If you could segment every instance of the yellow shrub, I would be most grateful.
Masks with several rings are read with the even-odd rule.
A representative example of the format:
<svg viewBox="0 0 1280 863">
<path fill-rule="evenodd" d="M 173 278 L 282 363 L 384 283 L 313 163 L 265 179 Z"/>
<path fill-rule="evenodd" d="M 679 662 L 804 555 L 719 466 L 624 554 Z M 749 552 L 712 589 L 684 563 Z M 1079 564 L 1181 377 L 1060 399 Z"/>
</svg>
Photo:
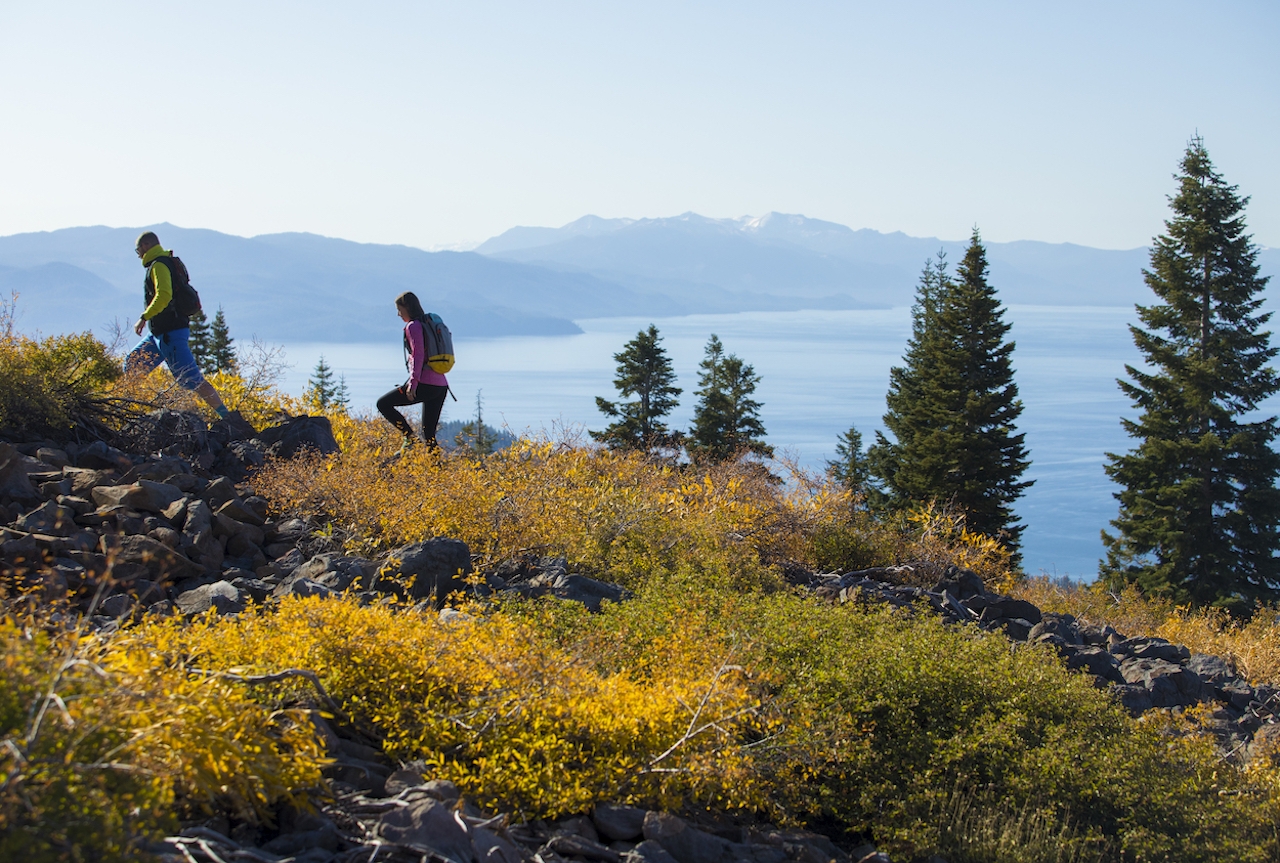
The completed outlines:
<svg viewBox="0 0 1280 863">
<path fill-rule="evenodd" d="M 274 613 L 208 621 L 187 628 L 151 623 L 129 638 L 140 648 L 209 669 L 264 672 L 299 666 L 317 672 L 329 692 L 358 721 L 376 726 L 385 737 L 385 751 L 395 759 L 425 761 L 431 775 L 455 781 L 475 802 L 543 817 L 584 810 L 597 801 L 612 799 L 673 805 L 688 794 L 739 806 L 751 804 L 755 786 L 743 742 L 756 723 L 758 700 L 741 669 L 724 669 L 694 631 L 678 631 L 658 654 L 676 660 L 647 666 L 642 674 L 625 669 L 602 673 L 587 657 L 565 654 L 528 623 L 506 615 L 443 624 L 434 617 L 385 606 L 363 607 L 351 600 L 286 600 Z"/>
<path fill-rule="evenodd" d="M 853 500 L 847 491 L 803 477 L 781 486 L 754 464 L 732 462 L 698 467 L 656 463 L 641 455 L 526 439 L 481 460 L 459 450 L 447 455 L 420 448 L 393 462 L 388 458 L 400 442 L 384 424 L 347 420 L 338 424 L 345 449 L 340 457 L 269 466 L 256 477 L 256 488 L 283 511 L 323 512 L 348 534 L 363 538 L 366 552 L 436 536 L 460 537 L 485 563 L 526 554 L 565 556 L 573 566 L 628 584 L 687 564 L 721 572 L 741 586 L 774 584 L 769 567 L 792 560 L 809 566 L 838 565 L 850 558 L 842 549 L 855 545 L 884 550 L 882 563 L 891 563 L 893 554 L 973 567 L 993 581 L 1005 576 L 1009 557 L 996 543 L 967 533 L 959 522 L 932 510 L 916 525 L 883 525 L 864 513 L 851 519 Z"/>
<path fill-rule="evenodd" d="M 93 638 L 72 631 L 44 630 L 40 618 L 0 619 L 0 776 L 0 858 L 32 860 L 77 859 L 137 859 L 139 843 L 181 809 L 226 808 L 246 819 L 264 818 L 278 799 L 291 799 L 318 783 L 322 760 L 314 730 L 288 712 L 264 708 L 240 685 L 195 674 L 122 637 Z"/>
</svg>

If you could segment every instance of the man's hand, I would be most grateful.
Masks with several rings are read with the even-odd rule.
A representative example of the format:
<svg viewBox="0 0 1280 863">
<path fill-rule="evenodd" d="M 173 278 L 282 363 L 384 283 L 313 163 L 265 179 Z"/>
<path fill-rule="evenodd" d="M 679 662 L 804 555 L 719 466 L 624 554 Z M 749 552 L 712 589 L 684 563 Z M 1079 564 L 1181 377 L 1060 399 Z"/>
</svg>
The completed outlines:
<svg viewBox="0 0 1280 863">
<path fill-rule="evenodd" d="M 139 318 L 135 325 L 134 330 L 136 334 L 140 336 L 146 326 L 146 322 L 144 318 Z"/>
</svg>

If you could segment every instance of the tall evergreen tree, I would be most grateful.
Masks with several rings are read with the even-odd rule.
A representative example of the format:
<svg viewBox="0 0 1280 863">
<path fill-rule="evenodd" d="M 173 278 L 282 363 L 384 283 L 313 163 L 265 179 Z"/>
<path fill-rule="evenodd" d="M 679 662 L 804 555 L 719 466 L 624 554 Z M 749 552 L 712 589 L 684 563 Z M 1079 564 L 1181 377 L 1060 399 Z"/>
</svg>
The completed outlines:
<svg viewBox="0 0 1280 863">
<path fill-rule="evenodd" d="M 212 357 L 210 349 L 210 330 L 206 316 L 202 310 L 190 317 L 189 330 L 189 346 L 195 360 L 204 374 L 212 374 L 216 369 L 212 362 Z"/>
<path fill-rule="evenodd" d="M 1006 340 L 1009 328 L 994 289 L 988 284 L 986 253 L 976 228 L 954 279 L 947 274 L 945 260 L 926 264 L 913 313 L 913 330 L 904 367 L 892 370 L 884 423 L 895 439 L 892 443 L 880 432 L 870 455 L 873 471 L 885 482 L 891 503 L 901 506 L 933 499 L 959 508 L 970 530 L 999 539 L 1016 555 L 1024 525 L 1017 522 L 1011 506 L 1032 483 L 1020 479 L 1029 464 L 1024 444 L 1025 436 L 1015 431 L 1015 423 L 1022 410 L 1010 360 L 1015 344 Z"/>
<path fill-rule="evenodd" d="M 837 459 L 825 461 L 830 476 L 843 487 L 855 492 L 866 493 L 870 480 L 870 469 L 867 455 L 863 450 L 862 435 L 855 426 L 851 426 L 847 431 L 838 436 L 836 447 Z"/>
<path fill-rule="evenodd" d="M 642 330 L 613 357 L 617 364 L 614 385 L 622 397 L 636 397 L 634 401 L 616 403 L 597 397 L 596 402 L 599 410 L 607 416 L 617 419 L 602 431 L 589 431 L 592 438 L 614 449 L 650 449 L 675 444 L 679 436 L 670 431 L 663 420 L 677 405 L 682 390 L 674 386 L 676 377 L 656 326 L 651 324 L 647 330 Z"/>
<path fill-rule="evenodd" d="M 1280 532 L 1279 458 L 1272 446 L 1278 431 L 1275 417 L 1244 420 L 1266 398 L 1280 391 L 1280 382 L 1269 364 L 1277 352 L 1263 328 L 1271 314 L 1260 312 L 1267 277 L 1258 276 L 1258 251 L 1247 234 L 1243 210 L 1248 201 L 1215 170 L 1199 136 L 1191 140 L 1183 159 L 1165 233 L 1155 239 L 1145 280 L 1160 302 L 1136 308 L 1144 328 L 1129 327 L 1149 370 L 1125 366 L 1129 379 L 1117 382 L 1141 413 L 1137 420 L 1121 421 L 1137 447 L 1123 455 L 1109 454 L 1108 474 L 1122 487 L 1115 535 L 1102 532 L 1108 555 L 1101 568 L 1104 579 L 1114 585 L 1132 581 L 1147 591 L 1199 603 L 1280 598 Z"/>
<path fill-rule="evenodd" d="M 334 402 L 337 394 L 337 388 L 332 370 L 322 354 L 308 383 L 306 394 L 322 409 L 327 407 Z"/>
<path fill-rule="evenodd" d="M 720 461 L 746 451 L 768 457 L 773 455 L 773 448 L 764 442 L 765 429 L 759 417 L 761 403 L 751 398 L 760 379 L 753 368 L 734 355 L 725 353 L 723 345 L 716 335 L 712 334 L 706 347 L 704 358 L 700 364 L 698 400 L 689 439 L 689 451 L 694 455 Z"/>
<path fill-rule="evenodd" d="M 223 310 L 220 306 L 210 327 L 209 342 L 209 353 L 210 361 L 213 371 L 234 372 L 237 364 L 233 341 L 230 336 Z"/>
</svg>

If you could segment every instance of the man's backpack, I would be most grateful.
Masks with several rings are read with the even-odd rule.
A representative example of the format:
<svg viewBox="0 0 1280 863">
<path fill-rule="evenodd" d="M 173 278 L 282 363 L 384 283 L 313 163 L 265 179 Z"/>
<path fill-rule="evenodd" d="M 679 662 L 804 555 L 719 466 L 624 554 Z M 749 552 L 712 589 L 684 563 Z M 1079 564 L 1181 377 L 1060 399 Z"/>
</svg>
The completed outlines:
<svg viewBox="0 0 1280 863">
<path fill-rule="evenodd" d="M 188 317 L 198 316 L 202 311 L 201 303 L 198 293 L 191 285 L 188 271 L 181 259 L 175 256 L 160 256 L 155 259 L 164 263 L 170 272 L 173 295 L 171 302 L 175 311 L 181 316 Z"/>
<path fill-rule="evenodd" d="M 442 374 L 447 373 L 453 368 L 455 361 L 454 350 L 451 332 L 438 314 L 428 313 L 422 321 L 425 337 L 425 343 L 427 358 L 426 363 L 432 370 Z"/>
</svg>

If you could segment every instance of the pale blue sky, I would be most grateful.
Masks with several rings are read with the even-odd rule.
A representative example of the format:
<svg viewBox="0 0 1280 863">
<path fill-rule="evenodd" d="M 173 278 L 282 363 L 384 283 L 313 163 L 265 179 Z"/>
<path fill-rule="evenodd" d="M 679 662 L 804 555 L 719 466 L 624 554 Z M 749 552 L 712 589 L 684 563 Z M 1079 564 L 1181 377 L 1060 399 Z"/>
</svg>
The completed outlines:
<svg viewBox="0 0 1280 863">
<path fill-rule="evenodd" d="M 23 3 L 0 2 L 0 234 L 89 224 L 134 225 L 164 221 L 245 235 L 291 230 L 427 247 L 481 240 L 514 225 L 560 225 L 589 212 L 606 217 L 667 216 L 690 210 L 720 218 L 782 210 L 879 230 L 958 240 L 977 223 L 988 240 L 1036 239 L 1123 249 L 1147 243 L 1162 227 L 1173 172 L 1190 134 L 1199 129 L 1219 169 L 1253 199 L 1248 221 L 1258 243 L 1280 246 L 1280 50 L 1280 2 L 672 3 L 562 2 L 462 3 Z"/>
</svg>

